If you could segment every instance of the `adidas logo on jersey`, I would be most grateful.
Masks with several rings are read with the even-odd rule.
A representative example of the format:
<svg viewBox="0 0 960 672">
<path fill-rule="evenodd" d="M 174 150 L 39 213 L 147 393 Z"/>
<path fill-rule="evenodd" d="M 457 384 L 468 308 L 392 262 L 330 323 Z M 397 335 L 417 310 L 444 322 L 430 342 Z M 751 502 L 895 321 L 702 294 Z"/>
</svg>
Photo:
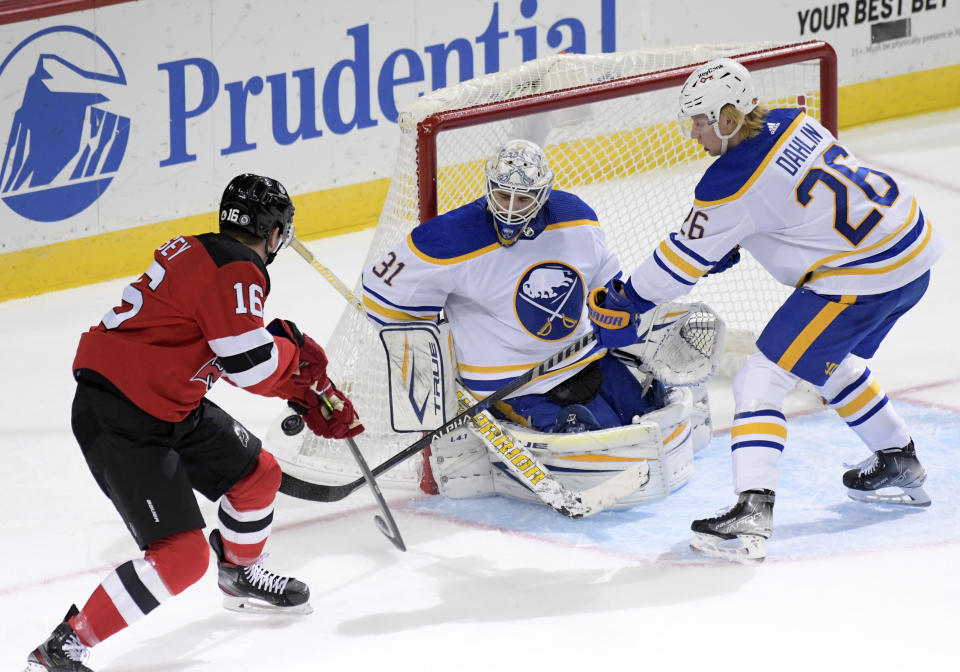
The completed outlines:
<svg viewBox="0 0 960 672">
<path fill-rule="evenodd" d="M 768 131 L 771 135 L 775 133 L 779 127 L 780 123 L 778 122 L 768 122 L 767 125 Z"/>
</svg>

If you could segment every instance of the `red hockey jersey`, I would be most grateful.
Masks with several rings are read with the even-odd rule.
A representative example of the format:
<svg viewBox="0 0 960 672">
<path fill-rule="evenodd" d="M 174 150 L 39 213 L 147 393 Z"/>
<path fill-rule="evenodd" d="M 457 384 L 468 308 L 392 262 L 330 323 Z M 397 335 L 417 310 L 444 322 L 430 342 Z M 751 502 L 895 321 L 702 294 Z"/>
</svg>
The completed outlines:
<svg viewBox="0 0 960 672">
<path fill-rule="evenodd" d="M 291 340 L 271 335 L 263 325 L 263 305 L 270 289 L 268 271 L 259 256 L 244 244 L 222 234 L 175 237 L 155 251 L 153 264 L 138 280 L 124 288 L 121 304 L 107 312 L 100 323 L 82 335 L 72 369 L 92 369 L 107 378 L 141 409 L 158 418 L 170 421 L 183 420 L 198 404 L 217 379 L 224 376 L 235 385 L 264 396 L 279 396 L 279 387 L 286 383 L 298 365 L 299 349 Z"/>
</svg>

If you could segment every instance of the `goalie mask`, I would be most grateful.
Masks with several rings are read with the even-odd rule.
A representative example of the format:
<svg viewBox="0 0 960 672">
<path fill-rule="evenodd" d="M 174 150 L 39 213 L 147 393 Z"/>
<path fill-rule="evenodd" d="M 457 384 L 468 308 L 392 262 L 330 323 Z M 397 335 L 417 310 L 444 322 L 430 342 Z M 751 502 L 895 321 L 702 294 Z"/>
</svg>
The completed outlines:
<svg viewBox="0 0 960 672">
<path fill-rule="evenodd" d="M 729 140 L 741 129 L 742 121 L 727 135 L 722 134 L 717 126 L 722 108 L 729 104 L 746 116 L 757 106 L 758 100 L 750 74 L 744 66 L 729 58 L 719 58 L 711 61 L 695 69 L 687 79 L 680 91 L 678 121 L 682 131 L 687 138 L 693 138 L 694 116 L 704 115 L 703 123 L 709 124 L 722 143 L 720 155 L 726 152 Z"/>
<path fill-rule="evenodd" d="M 268 250 L 266 264 L 271 263 L 277 252 L 290 244 L 294 234 L 293 217 L 295 209 L 283 185 L 273 179 L 247 173 L 236 176 L 230 181 L 223 194 L 220 205 L 221 232 L 225 226 L 232 226 L 243 230 L 258 238 L 269 241 L 272 231 L 279 227 L 281 231 L 279 245 L 273 250 Z"/>
<path fill-rule="evenodd" d="M 536 219 L 549 196 L 554 179 L 554 174 L 542 149 L 534 143 L 523 140 L 511 140 L 502 146 L 499 151 L 486 162 L 485 168 L 487 205 L 494 219 L 494 225 L 500 244 L 506 247 L 513 245 L 522 233 L 532 238 L 539 232 Z"/>
</svg>

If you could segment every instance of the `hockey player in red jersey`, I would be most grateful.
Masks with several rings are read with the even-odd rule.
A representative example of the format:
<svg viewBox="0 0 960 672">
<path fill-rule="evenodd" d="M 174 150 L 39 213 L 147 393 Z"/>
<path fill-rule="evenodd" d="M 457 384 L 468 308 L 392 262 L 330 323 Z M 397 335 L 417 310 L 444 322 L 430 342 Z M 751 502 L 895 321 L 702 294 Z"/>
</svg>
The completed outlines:
<svg viewBox="0 0 960 672">
<path fill-rule="evenodd" d="M 72 429 L 96 482 L 112 502 L 144 554 L 110 571 L 79 611 L 74 605 L 48 639 L 29 654 L 27 670 L 83 671 L 89 648 L 129 625 L 200 579 L 209 565 L 209 547 L 201 529 L 205 526 L 193 490 L 219 503 L 218 526 L 208 537 L 219 564 L 218 581 L 228 609 L 309 613 L 309 589 L 302 581 L 274 574 L 262 566 L 263 548 L 269 535 L 281 473 L 277 461 L 248 430 L 204 395 L 220 377 L 251 392 L 296 402 L 311 430 L 330 439 L 354 436 L 363 430 L 348 399 L 328 381 L 324 350 L 287 320 L 263 321 L 263 306 L 271 286 L 266 266 L 293 237 L 293 204 L 280 182 L 245 173 L 230 181 L 220 203 L 220 233 L 175 237 L 155 251 L 153 263 L 139 279 L 124 289 L 122 301 L 81 337 L 73 367 L 77 385 L 72 412 Z M 320 402 L 318 392 L 324 393 L 337 410 L 331 414 Z"/>
</svg>

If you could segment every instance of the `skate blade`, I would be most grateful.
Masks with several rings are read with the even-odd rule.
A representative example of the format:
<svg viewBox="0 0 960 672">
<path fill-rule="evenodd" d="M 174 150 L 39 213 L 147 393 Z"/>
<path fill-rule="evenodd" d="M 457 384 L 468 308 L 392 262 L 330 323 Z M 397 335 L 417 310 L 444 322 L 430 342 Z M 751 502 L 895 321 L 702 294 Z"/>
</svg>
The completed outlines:
<svg viewBox="0 0 960 672">
<path fill-rule="evenodd" d="M 746 564 L 762 563 L 766 556 L 765 549 L 765 538 L 758 535 L 744 535 L 728 540 L 708 534 L 696 533 L 690 544 L 691 549 L 705 556 Z"/>
<path fill-rule="evenodd" d="M 856 501 L 873 504 L 886 504 L 900 506 L 925 507 L 930 506 L 932 502 L 931 498 L 922 487 L 908 488 L 891 487 L 874 491 L 863 491 L 848 488 L 847 493 L 850 498 Z"/>
<path fill-rule="evenodd" d="M 313 609 L 308 602 L 301 605 L 286 607 L 280 607 L 261 601 L 242 597 L 224 596 L 223 601 L 224 608 L 233 611 L 241 613 L 266 614 L 277 615 L 275 614 L 306 615 L 312 613 Z"/>
</svg>

